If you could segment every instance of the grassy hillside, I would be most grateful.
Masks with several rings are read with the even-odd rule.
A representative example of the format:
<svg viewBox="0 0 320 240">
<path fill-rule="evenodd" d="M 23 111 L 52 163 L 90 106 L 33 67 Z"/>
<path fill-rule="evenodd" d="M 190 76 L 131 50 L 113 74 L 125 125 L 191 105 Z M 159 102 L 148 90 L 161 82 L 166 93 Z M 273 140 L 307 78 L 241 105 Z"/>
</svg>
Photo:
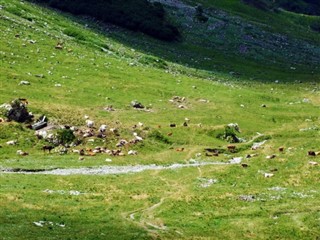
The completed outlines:
<svg viewBox="0 0 320 240">
<path fill-rule="evenodd" d="M 276 13 L 260 10 L 236 0 L 232 1 L 193 1 L 179 2 L 173 1 L 160 1 L 167 4 L 166 10 L 179 27 L 182 35 L 182 42 L 163 45 L 163 43 L 149 39 L 145 39 L 139 36 L 127 39 L 126 34 L 112 33 L 110 37 L 139 49 L 147 53 L 160 56 L 168 61 L 177 62 L 186 66 L 216 72 L 220 72 L 236 76 L 241 79 L 252 79 L 260 81 L 274 81 L 280 78 L 287 81 L 292 81 L 292 74 L 296 76 L 294 80 L 312 81 L 319 78 L 319 60 L 320 53 L 319 46 L 320 40 L 319 33 L 311 29 L 310 25 L 319 21 L 319 17 L 301 15 L 284 11 Z M 207 23 L 197 21 L 195 8 L 199 2 L 203 4 L 204 14 L 208 19 Z M 314 72 L 312 76 L 306 73 Z"/>
<path fill-rule="evenodd" d="M 101 123 L 109 126 L 106 138 L 89 137 L 83 139 L 80 145 L 68 148 L 68 153 L 60 155 L 56 148 L 50 153 L 40 150 L 48 142 L 35 136 L 35 131 L 27 128 L 27 124 L 12 122 L 0 122 L 0 229 L 2 239 L 227 239 L 266 239 L 270 238 L 289 239 L 315 239 L 320 236 L 319 225 L 319 156 L 309 156 L 308 152 L 320 152 L 320 125 L 319 112 L 320 104 L 318 56 L 319 46 L 317 33 L 305 29 L 310 18 L 284 12 L 279 15 L 250 15 L 246 5 L 234 16 L 235 5 L 215 1 L 214 10 L 209 0 L 203 11 L 209 16 L 208 25 L 213 24 L 218 18 L 231 23 L 221 33 L 227 38 L 218 40 L 204 30 L 209 26 L 189 20 L 184 8 L 167 7 L 173 19 L 182 26 L 190 23 L 192 28 L 184 27 L 185 42 L 165 44 L 138 33 L 133 33 L 108 24 L 103 27 L 91 19 L 74 17 L 24 2 L 13 0 L 0 0 L 0 105 L 18 98 L 26 98 L 29 103 L 27 107 L 38 119 L 42 114 L 47 115 L 53 134 L 64 125 L 75 126 L 83 131 L 87 131 L 85 115 L 95 122 L 95 135 Z M 242 164 L 221 164 L 177 169 L 151 170 L 132 174 L 55 176 L 42 174 L 5 173 L 5 170 L 19 170 L 64 169 L 85 167 L 143 165 L 153 164 L 164 166 L 177 163 L 208 162 L 228 163 L 229 159 L 243 157 Z M 287 35 L 289 47 L 275 48 L 272 53 L 258 51 L 269 46 L 257 46 L 256 54 L 250 52 L 247 57 L 237 53 L 239 39 L 230 37 L 247 26 L 252 23 L 250 34 L 259 34 L 271 45 L 271 37 Z M 136 132 L 142 138 L 142 142 L 121 148 L 125 156 L 110 156 L 105 153 L 83 156 L 71 151 L 99 147 L 115 149 L 118 140 L 131 140 Z M 223 138 L 228 123 L 238 123 L 241 132 L 236 135 L 246 141 L 240 143 L 231 143 Z M 205 148 L 217 148 L 220 156 L 206 156 Z M 268 16 L 273 16 L 278 23 L 268 26 L 262 25 Z M 136 99 L 144 105 L 144 109 L 134 109 L 129 103 Z M 253 150 L 252 145 L 267 140 L 260 148 Z M 18 149 L 27 152 L 27 157 L 17 154 Z M 136 150 L 139 155 L 128 155 L 129 150 Z M 118 128 L 118 134 L 111 133 L 110 128 Z M 279 30 L 281 25 L 290 24 L 288 28 Z M 16 145 L 7 145 L 10 140 L 17 141 Z M 28 81 L 31 85 L 20 85 L 21 81 Z M 110 104 L 115 111 L 104 110 Z M 236 149 L 227 149 L 230 144 Z M 169 126 L 175 122 L 175 129 Z"/>
</svg>

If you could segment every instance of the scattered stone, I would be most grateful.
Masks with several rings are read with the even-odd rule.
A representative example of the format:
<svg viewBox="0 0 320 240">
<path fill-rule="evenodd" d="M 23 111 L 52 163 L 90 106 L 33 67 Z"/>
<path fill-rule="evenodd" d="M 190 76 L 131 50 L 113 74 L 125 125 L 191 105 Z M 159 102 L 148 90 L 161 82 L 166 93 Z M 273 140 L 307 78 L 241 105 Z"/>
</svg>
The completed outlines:
<svg viewBox="0 0 320 240">
<path fill-rule="evenodd" d="M 77 158 L 80 160 L 78 161 L 82 161 L 86 158 L 82 157 Z"/>
<path fill-rule="evenodd" d="M 262 108 L 266 108 L 268 106 L 266 104 L 262 104 L 261 106 Z"/>
<path fill-rule="evenodd" d="M 230 160 L 229 161 L 230 164 L 240 164 L 242 162 L 243 158 L 241 157 L 236 157 L 234 158 L 233 158 Z"/>
<path fill-rule="evenodd" d="M 199 99 L 198 101 L 202 103 L 209 103 L 209 100 L 205 99 Z"/>
<path fill-rule="evenodd" d="M 35 77 L 42 78 L 44 78 L 44 75 L 42 74 L 36 74 Z"/>
<path fill-rule="evenodd" d="M 30 85 L 32 84 L 28 81 L 20 81 L 19 85 Z"/>
<path fill-rule="evenodd" d="M 107 162 L 112 162 L 112 159 L 108 158 L 104 160 Z"/>
<path fill-rule="evenodd" d="M 273 191 L 285 191 L 286 189 L 287 188 L 277 187 L 271 187 L 273 188 L 268 188 L 268 190 Z"/>
<path fill-rule="evenodd" d="M 262 145 L 263 145 L 268 141 L 266 140 L 263 141 L 258 143 L 253 143 L 253 146 L 251 148 L 252 150 L 256 150 L 262 147 Z"/>
<path fill-rule="evenodd" d="M 21 150 L 17 150 L 17 154 L 21 156 L 26 156 L 30 154 Z"/>
<path fill-rule="evenodd" d="M 77 196 L 81 194 L 79 191 L 74 190 L 70 190 L 69 193 L 70 195 Z"/>
<path fill-rule="evenodd" d="M 5 143 L 8 145 L 16 145 L 17 144 L 17 140 L 12 140 Z"/>
<path fill-rule="evenodd" d="M 264 173 L 264 177 L 266 178 L 270 178 L 274 176 L 274 174 L 272 173 Z"/>
<path fill-rule="evenodd" d="M 32 125 L 32 129 L 37 130 L 41 129 L 47 126 L 47 117 L 45 116 L 43 116 L 39 121 Z"/>
<path fill-rule="evenodd" d="M 218 180 L 216 179 L 210 179 L 202 178 L 198 178 L 202 183 L 201 182 L 200 187 L 205 188 L 207 188 L 214 184 L 218 182 Z"/>
<path fill-rule="evenodd" d="M 57 83 L 53 86 L 58 87 L 62 87 L 62 85 L 58 83 Z"/>
<path fill-rule="evenodd" d="M 110 105 L 106 107 L 105 106 L 104 110 L 110 112 L 115 111 L 115 110 L 112 105 Z"/>
<path fill-rule="evenodd" d="M 319 165 L 318 164 L 318 162 L 313 161 L 309 161 L 309 164 L 313 166 Z"/>
<path fill-rule="evenodd" d="M 239 200 L 251 202 L 255 201 L 255 196 L 253 195 L 240 195 L 239 198 Z"/>
<path fill-rule="evenodd" d="M 277 156 L 275 154 L 271 154 L 273 155 L 266 156 L 266 159 L 273 159 Z"/>
<path fill-rule="evenodd" d="M 33 224 L 39 227 L 43 227 L 44 225 L 43 226 L 44 221 L 39 221 L 41 222 L 33 222 Z"/>
</svg>

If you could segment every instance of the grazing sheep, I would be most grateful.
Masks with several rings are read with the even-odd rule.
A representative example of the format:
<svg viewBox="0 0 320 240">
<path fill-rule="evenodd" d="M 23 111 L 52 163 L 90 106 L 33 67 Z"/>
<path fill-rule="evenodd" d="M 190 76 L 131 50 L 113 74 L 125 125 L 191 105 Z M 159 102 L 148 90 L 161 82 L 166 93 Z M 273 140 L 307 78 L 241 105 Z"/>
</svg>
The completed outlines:
<svg viewBox="0 0 320 240">
<path fill-rule="evenodd" d="M 94 121 L 90 120 L 87 119 L 86 122 L 87 127 L 89 128 L 93 128 L 94 126 Z"/>
<path fill-rule="evenodd" d="M 236 146 L 234 145 L 228 145 L 227 148 L 230 152 L 234 152 L 236 148 Z"/>
<path fill-rule="evenodd" d="M 122 147 L 128 144 L 128 142 L 126 140 L 122 139 L 116 144 L 116 147 Z"/>
<path fill-rule="evenodd" d="M 46 150 L 48 150 L 49 154 L 53 148 L 54 150 L 54 147 L 49 145 L 46 145 L 42 147 L 42 149 L 45 153 Z"/>
<path fill-rule="evenodd" d="M 136 140 L 139 141 L 143 141 L 143 138 L 139 136 L 138 135 L 135 131 L 133 134 Z"/>
<path fill-rule="evenodd" d="M 128 153 L 128 155 L 137 155 L 138 154 L 137 151 L 133 150 L 129 150 Z"/>
<path fill-rule="evenodd" d="M 28 153 L 21 150 L 17 150 L 17 154 L 21 156 L 25 156 L 30 155 Z"/>
<path fill-rule="evenodd" d="M 107 127 L 107 125 L 101 125 L 99 129 L 100 132 L 103 133 L 106 131 Z"/>
<path fill-rule="evenodd" d="M 28 100 L 24 98 L 19 98 L 19 100 L 22 104 L 26 106 L 27 104 L 28 106 Z"/>
</svg>

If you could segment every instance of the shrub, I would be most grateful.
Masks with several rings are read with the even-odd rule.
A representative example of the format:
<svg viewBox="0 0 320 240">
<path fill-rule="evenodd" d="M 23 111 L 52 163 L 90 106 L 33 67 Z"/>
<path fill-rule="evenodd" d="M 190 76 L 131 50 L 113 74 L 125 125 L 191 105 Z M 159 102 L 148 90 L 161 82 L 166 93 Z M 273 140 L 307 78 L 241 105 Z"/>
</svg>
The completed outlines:
<svg viewBox="0 0 320 240">
<path fill-rule="evenodd" d="M 62 129 L 57 131 L 57 136 L 59 143 L 65 145 L 73 142 L 75 139 L 76 138 L 73 133 L 72 130 L 68 129 Z"/>
</svg>

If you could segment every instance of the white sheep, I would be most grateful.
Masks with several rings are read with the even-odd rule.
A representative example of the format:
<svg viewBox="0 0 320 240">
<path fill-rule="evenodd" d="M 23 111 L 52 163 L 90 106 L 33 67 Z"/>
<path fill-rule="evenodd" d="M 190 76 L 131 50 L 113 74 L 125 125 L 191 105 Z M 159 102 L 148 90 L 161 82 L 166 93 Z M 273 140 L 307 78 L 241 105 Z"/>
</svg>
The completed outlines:
<svg viewBox="0 0 320 240">
<path fill-rule="evenodd" d="M 100 132 L 103 133 L 106 131 L 107 127 L 107 125 L 101 125 L 99 129 Z"/>
<path fill-rule="evenodd" d="M 133 134 L 136 140 L 139 141 L 143 141 L 143 138 L 139 136 L 138 135 L 135 131 Z"/>
<path fill-rule="evenodd" d="M 128 153 L 128 155 L 137 155 L 138 154 L 137 151 L 133 150 L 129 150 Z"/>
<path fill-rule="evenodd" d="M 90 120 L 86 120 L 86 123 L 87 127 L 92 128 L 93 128 L 94 125 L 94 121 Z"/>
</svg>

